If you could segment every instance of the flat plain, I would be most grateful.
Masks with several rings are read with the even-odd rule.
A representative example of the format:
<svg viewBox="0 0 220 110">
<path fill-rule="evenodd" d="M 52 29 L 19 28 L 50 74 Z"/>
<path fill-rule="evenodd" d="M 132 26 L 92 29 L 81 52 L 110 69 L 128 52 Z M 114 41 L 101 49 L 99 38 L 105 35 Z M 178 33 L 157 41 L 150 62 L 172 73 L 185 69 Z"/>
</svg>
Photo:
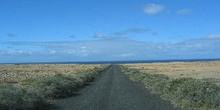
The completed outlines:
<svg viewBox="0 0 220 110">
<path fill-rule="evenodd" d="M 79 73 L 88 72 L 94 69 L 95 68 L 101 68 L 104 66 L 102 65 L 96 64 L 98 65 L 93 65 L 73 64 L 24 64 L 18 65 L 12 64 L 14 65 L 0 65 L 0 83 L 17 83 L 30 78 L 39 78 L 48 76 L 52 76 L 58 74 L 73 75 L 74 77 L 75 73 Z"/>
<path fill-rule="evenodd" d="M 134 64 L 125 64 L 126 67 L 131 68 L 137 69 L 143 72 L 150 74 L 163 74 L 171 78 L 194 78 L 198 79 L 207 78 L 216 79 L 220 79 L 220 61 L 205 61 L 203 62 L 177 62 L 159 63 L 152 63 Z"/>
</svg>

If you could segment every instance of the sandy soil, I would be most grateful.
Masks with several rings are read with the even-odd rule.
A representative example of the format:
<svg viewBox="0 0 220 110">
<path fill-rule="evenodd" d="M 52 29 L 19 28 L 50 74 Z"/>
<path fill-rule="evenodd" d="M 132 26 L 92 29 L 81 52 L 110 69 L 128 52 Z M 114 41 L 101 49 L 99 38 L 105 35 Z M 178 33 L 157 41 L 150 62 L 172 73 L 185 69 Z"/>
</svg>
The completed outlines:
<svg viewBox="0 0 220 110">
<path fill-rule="evenodd" d="M 15 83 L 19 82 L 28 78 L 32 78 L 49 76 L 54 75 L 58 73 L 60 74 L 75 75 L 71 73 L 76 73 L 90 71 L 90 70 L 95 68 L 96 67 L 100 67 L 103 65 L 85 65 L 67 64 L 29 64 L 25 65 L 0 65 L 0 83 L 6 82 L 9 83 Z"/>
<path fill-rule="evenodd" d="M 126 64 L 127 67 L 132 68 L 139 69 L 144 72 L 152 74 L 164 74 L 170 77 L 171 78 L 178 78 L 189 77 L 201 79 L 199 78 L 213 78 L 220 79 L 220 61 L 211 61 L 209 62 L 180 62 L 162 63 L 155 63 L 137 64 Z"/>
</svg>

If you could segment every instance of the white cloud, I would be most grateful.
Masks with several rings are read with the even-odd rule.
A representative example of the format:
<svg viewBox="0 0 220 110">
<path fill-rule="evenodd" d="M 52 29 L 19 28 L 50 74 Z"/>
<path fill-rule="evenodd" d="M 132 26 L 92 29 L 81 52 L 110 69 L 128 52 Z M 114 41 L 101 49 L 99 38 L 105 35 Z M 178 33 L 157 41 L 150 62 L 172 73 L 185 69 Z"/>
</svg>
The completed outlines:
<svg viewBox="0 0 220 110">
<path fill-rule="evenodd" d="M 177 14 L 184 15 L 185 15 L 189 14 L 193 11 L 190 9 L 185 8 L 185 9 L 178 10 L 177 13 Z"/>
<path fill-rule="evenodd" d="M 118 56 L 120 57 L 131 57 L 135 55 L 134 53 L 124 53 L 120 55 Z"/>
<path fill-rule="evenodd" d="M 101 33 L 96 33 L 93 38 L 102 39 L 106 40 L 110 40 L 115 39 L 115 36 L 105 34 Z"/>
<path fill-rule="evenodd" d="M 131 28 L 126 30 L 115 32 L 114 34 L 120 38 L 121 37 L 126 37 L 126 35 L 131 34 L 139 34 L 143 33 L 150 32 L 150 30 L 145 28 Z"/>
<path fill-rule="evenodd" d="M 10 50 L 6 50 L 0 51 L 0 55 L 4 55 L 15 56 L 19 56 L 24 55 L 25 56 L 33 54 L 31 53 L 33 52 L 29 50 L 19 49 L 8 49 Z"/>
<path fill-rule="evenodd" d="M 86 53 L 85 53 L 81 55 L 84 57 L 88 57 L 90 55 Z"/>
<path fill-rule="evenodd" d="M 111 34 L 100 33 L 99 31 L 99 33 L 95 33 L 93 36 L 93 38 L 100 40 L 123 40 L 128 39 L 128 36 L 132 34 L 137 34 L 150 33 L 151 31 L 150 29 L 144 28 L 131 28 L 124 30 L 111 33 Z"/>
<path fill-rule="evenodd" d="M 207 37 L 209 39 L 220 39 L 220 34 L 212 34 Z"/>
<path fill-rule="evenodd" d="M 75 54 L 77 52 L 74 50 L 67 50 L 67 54 Z"/>
<path fill-rule="evenodd" d="M 159 4 L 147 4 L 146 6 L 145 4 L 144 11 L 145 13 L 151 15 L 157 14 L 163 11 L 165 8 L 163 5 Z"/>
<path fill-rule="evenodd" d="M 56 54 L 58 52 L 54 50 L 50 50 L 49 53 L 52 54 Z"/>
<path fill-rule="evenodd" d="M 87 46 L 82 46 L 81 49 L 87 49 Z"/>
</svg>

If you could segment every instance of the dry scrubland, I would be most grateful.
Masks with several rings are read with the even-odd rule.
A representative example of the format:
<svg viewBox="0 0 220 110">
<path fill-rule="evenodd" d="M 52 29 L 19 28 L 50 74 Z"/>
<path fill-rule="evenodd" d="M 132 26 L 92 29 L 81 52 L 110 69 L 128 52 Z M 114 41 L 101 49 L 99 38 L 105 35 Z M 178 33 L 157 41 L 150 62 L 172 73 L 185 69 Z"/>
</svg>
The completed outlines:
<svg viewBox="0 0 220 110">
<path fill-rule="evenodd" d="M 142 72 L 150 74 L 163 74 L 171 78 L 190 78 L 201 79 L 205 78 L 210 79 L 219 79 L 220 81 L 220 61 L 212 61 L 208 62 L 179 62 L 161 63 L 155 63 L 137 64 L 127 64 L 125 65 L 126 67 L 140 70 Z"/>
<path fill-rule="evenodd" d="M 47 106 L 51 100 L 73 96 L 78 89 L 99 75 L 104 69 L 108 67 L 108 65 L 85 65 L 63 64 L 30 64 L 26 65 L 0 65 L 0 109 L 3 110 L 41 110 L 46 109 L 44 110 L 50 109 Z"/>
<path fill-rule="evenodd" d="M 34 78 L 39 78 L 43 77 L 52 76 L 57 74 L 61 74 L 75 76 L 75 73 L 79 73 L 88 72 L 92 71 L 94 68 L 101 68 L 104 66 L 102 65 L 86 65 L 68 64 L 31 64 L 27 65 L 0 65 L 0 83 L 17 83 L 27 79 Z"/>
<path fill-rule="evenodd" d="M 122 71 L 128 74 L 128 75 L 132 80 L 141 82 L 154 93 L 160 94 L 163 99 L 170 100 L 174 105 L 182 107 L 188 110 L 196 109 L 201 110 L 220 110 L 220 61 L 210 61 L 208 62 L 179 62 L 161 63 L 157 63 L 135 64 L 129 64 L 121 65 Z"/>
</svg>

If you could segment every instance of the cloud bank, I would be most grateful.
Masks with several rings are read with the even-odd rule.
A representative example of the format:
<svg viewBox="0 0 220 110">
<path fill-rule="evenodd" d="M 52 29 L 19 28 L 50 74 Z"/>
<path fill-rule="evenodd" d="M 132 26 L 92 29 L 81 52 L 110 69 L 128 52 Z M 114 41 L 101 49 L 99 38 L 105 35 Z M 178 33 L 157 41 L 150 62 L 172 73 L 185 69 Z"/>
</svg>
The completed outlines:
<svg viewBox="0 0 220 110">
<path fill-rule="evenodd" d="M 6 47 L 6 46 L 15 47 L 8 49 L 0 49 L 0 59 L 1 63 L 18 62 L 51 62 L 62 61 L 66 62 L 79 61 L 100 61 L 123 60 L 151 60 L 174 59 L 190 59 L 213 58 L 219 58 L 220 54 L 220 35 L 216 34 L 214 35 L 210 35 L 206 37 L 198 39 L 192 39 L 187 41 L 179 42 L 142 42 L 134 40 L 128 39 L 103 39 L 83 41 L 68 41 L 46 42 L 1 42 L 0 45 Z"/>
</svg>

